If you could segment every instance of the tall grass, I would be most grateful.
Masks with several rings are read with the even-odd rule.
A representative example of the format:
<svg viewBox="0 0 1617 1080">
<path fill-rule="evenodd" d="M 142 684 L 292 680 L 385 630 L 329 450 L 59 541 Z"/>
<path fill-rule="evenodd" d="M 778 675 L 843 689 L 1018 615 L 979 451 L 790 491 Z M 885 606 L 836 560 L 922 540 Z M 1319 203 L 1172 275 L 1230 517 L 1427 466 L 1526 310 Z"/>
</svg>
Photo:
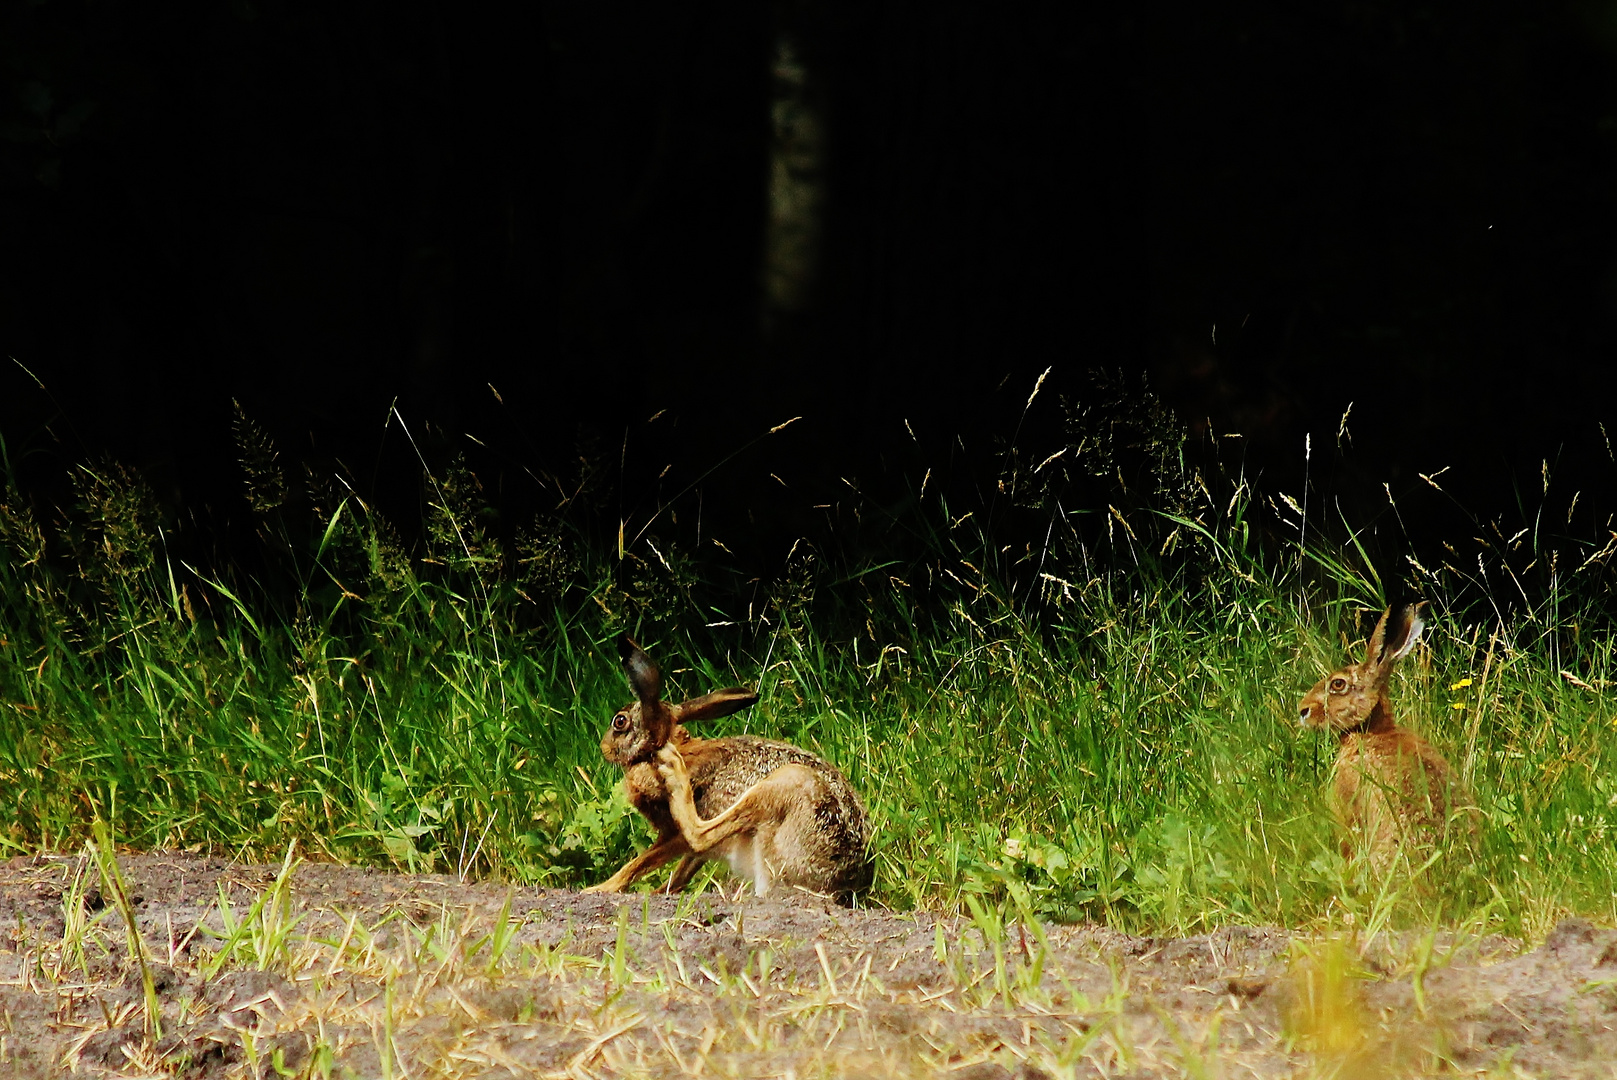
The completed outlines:
<svg viewBox="0 0 1617 1080">
<path fill-rule="evenodd" d="M 1378 880 L 1343 859 L 1322 799 L 1335 744 L 1297 729 L 1295 701 L 1320 673 L 1354 655 L 1388 588 L 1346 524 L 1303 520 L 1303 501 L 1257 495 L 1240 471 L 1227 472 L 1151 398 L 1101 387 L 1095 405 L 1070 405 L 1057 449 L 1005 448 L 980 488 L 921 475 L 907 499 L 865 502 L 849 524 L 803 540 L 771 580 L 746 582 L 635 522 L 581 524 L 567 507 L 507 536 L 492 526 L 476 474 L 454 459 L 423 471 L 424 525 L 411 543 L 336 474 L 309 473 L 300 491 L 265 435 L 240 416 L 243 473 L 263 552 L 256 577 L 229 562 L 199 567 L 173 556 L 156 502 L 138 475 L 112 464 L 76 464 L 73 504 L 48 514 L 19 489 L 8 461 L 0 529 L 0 845 L 16 852 L 80 845 L 100 818 L 126 843 L 278 859 L 292 841 L 322 857 L 573 887 L 602 879 L 649 837 L 597 751 L 602 724 L 627 695 L 610 641 L 628 628 L 663 662 L 674 694 L 740 681 L 760 686 L 761 704 L 712 728 L 777 735 L 816 749 L 845 770 L 873 812 L 877 904 L 948 909 L 1014 896 L 1044 916 L 1186 932 L 1225 922 L 1462 922 L 1534 937 L 1568 911 L 1617 922 L 1617 792 L 1607 547 L 1538 528 L 1511 538 L 1498 522 L 1480 524 L 1475 571 L 1460 557 L 1409 556 L 1412 576 L 1435 609 L 1426 643 L 1396 677 L 1399 714 L 1446 754 L 1474 792 L 1483 824 L 1477 851 L 1433 874 Z"/>
</svg>

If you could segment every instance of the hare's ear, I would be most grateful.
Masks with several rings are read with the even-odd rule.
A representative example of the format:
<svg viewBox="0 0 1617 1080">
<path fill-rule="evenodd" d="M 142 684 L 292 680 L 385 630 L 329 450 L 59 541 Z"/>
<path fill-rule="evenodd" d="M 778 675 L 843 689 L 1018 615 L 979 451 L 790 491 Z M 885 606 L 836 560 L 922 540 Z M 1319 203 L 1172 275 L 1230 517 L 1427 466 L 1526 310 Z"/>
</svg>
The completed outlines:
<svg viewBox="0 0 1617 1080">
<path fill-rule="evenodd" d="M 661 699 L 662 684 L 659 670 L 650 657 L 625 633 L 619 640 L 619 654 L 631 686 L 643 707 L 648 709 L 655 706 Z"/>
<path fill-rule="evenodd" d="M 1390 637 L 1384 637 L 1383 628 L 1390 612 L 1384 614 L 1372 641 L 1374 648 L 1371 653 L 1372 661 L 1381 671 L 1389 671 L 1394 663 L 1410 653 L 1418 641 L 1424 628 L 1424 623 L 1419 614 L 1421 608 L 1425 606 L 1425 601 L 1405 606 L 1400 613 L 1399 619 Z"/>
<path fill-rule="evenodd" d="M 1424 626 L 1420 611 L 1425 605 L 1425 600 L 1415 604 L 1406 605 L 1401 614 L 1400 631 L 1396 643 L 1388 645 L 1391 651 L 1387 659 L 1388 663 L 1401 659 L 1412 651 L 1421 636 Z"/>
<path fill-rule="evenodd" d="M 686 723 L 725 716 L 755 704 L 758 700 L 757 693 L 740 687 L 720 689 L 677 706 L 677 722 Z"/>
<path fill-rule="evenodd" d="M 1377 666 L 1381 661 L 1384 646 L 1386 626 L 1391 612 L 1390 606 L 1381 615 L 1368 641 L 1364 665 L 1372 667 Z"/>
</svg>

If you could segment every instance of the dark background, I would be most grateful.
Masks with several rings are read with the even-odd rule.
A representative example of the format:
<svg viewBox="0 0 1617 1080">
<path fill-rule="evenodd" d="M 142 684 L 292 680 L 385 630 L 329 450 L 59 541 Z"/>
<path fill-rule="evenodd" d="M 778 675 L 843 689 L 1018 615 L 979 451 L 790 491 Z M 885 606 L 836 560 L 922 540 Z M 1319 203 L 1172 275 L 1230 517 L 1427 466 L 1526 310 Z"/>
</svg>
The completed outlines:
<svg viewBox="0 0 1617 1080">
<path fill-rule="evenodd" d="M 1590 2 L 1045 5 L 854 3 L 518 4 L 209 2 L 165 4 L 39 0 L 7 4 L 0 28 L 0 351 L 0 428 L 14 457 L 110 454 L 141 468 L 169 506 L 240 506 L 231 399 L 295 454 L 327 455 L 402 501 L 414 490 L 399 426 L 383 431 L 393 403 L 428 457 L 464 450 L 549 496 L 583 452 L 689 479 L 775 423 L 805 418 L 708 478 L 709 513 L 737 515 L 767 497 L 817 501 L 844 476 L 900 488 L 923 467 L 1011 435 L 1039 372 L 1053 371 L 1019 438 L 1056 438 L 1062 397 L 1082 398 L 1093 367 L 1142 374 L 1193 425 L 1242 434 L 1246 467 L 1296 491 L 1310 434 L 1315 489 L 1354 500 L 1452 465 L 1444 484 L 1480 514 L 1512 505 L 1548 458 L 1563 483 L 1610 487 L 1612 474 L 1598 421 L 1617 422 L 1617 5 Z M 770 209 L 782 189 L 808 202 L 795 216 Z"/>
</svg>

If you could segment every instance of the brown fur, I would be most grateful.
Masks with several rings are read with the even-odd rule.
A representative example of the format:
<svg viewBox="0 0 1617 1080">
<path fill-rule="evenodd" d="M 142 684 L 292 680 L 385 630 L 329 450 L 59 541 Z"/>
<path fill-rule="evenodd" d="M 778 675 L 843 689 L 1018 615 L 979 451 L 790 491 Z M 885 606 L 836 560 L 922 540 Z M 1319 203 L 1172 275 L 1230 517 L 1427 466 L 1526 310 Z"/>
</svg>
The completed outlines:
<svg viewBox="0 0 1617 1080">
<path fill-rule="evenodd" d="M 798 887 L 847 901 L 871 886 L 871 865 L 864 851 L 869 833 L 864 808 L 846 778 L 822 758 L 789 744 L 748 736 L 707 739 L 692 736 L 683 724 L 728 714 L 757 702 L 756 694 L 741 688 L 724 689 L 678 705 L 662 701 L 660 673 L 645 653 L 625 637 L 621 647 L 624 666 L 639 700 L 617 712 L 601 744 L 604 757 L 625 769 L 624 786 L 631 803 L 653 823 L 659 837 L 651 847 L 591 891 L 622 891 L 644 874 L 676 858 L 682 859 L 667 885 L 669 893 L 683 889 L 703 861 L 722 858 L 736 875 L 751 880 L 756 895 L 765 896 L 774 884 Z"/>
<path fill-rule="evenodd" d="M 1302 725 L 1333 730 L 1339 741 L 1331 794 L 1332 809 L 1344 829 L 1343 852 L 1346 857 L 1363 851 L 1378 869 L 1386 869 L 1400 850 L 1421 859 L 1447 828 L 1451 813 L 1468 801 L 1443 756 L 1420 737 L 1395 722 L 1388 686 L 1396 662 L 1414 648 L 1423 628 L 1418 605 L 1404 607 L 1389 639 L 1387 630 L 1391 609 L 1384 611 L 1368 643 L 1364 661 L 1338 669 L 1319 681 L 1301 700 L 1299 708 Z"/>
</svg>

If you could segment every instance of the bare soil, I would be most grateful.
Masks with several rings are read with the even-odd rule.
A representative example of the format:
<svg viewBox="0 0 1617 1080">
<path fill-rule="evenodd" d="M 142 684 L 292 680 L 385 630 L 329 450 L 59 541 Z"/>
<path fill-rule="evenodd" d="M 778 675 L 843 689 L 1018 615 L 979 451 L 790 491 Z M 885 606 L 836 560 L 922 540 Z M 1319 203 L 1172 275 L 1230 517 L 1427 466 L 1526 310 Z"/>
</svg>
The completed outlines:
<svg viewBox="0 0 1617 1080">
<path fill-rule="evenodd" d="M 280 897 L 271 888 L 280 867 L 242 866 L 183 853 L 120 857 L 152 982 L 155 1016 L 108 883 L 78 857 L 19 858 L 0 868 L 0 1076 L 362 1076 L 943 1076 L 964 1080 L 1082 1076 L 1378 1076 L 1499 1071 L 1537 1076 L 1609 1076 L 1617 1056 L 1617 932 L 1569 920 L 1528 953 L 1501 939 L 1459 940 L 1447 936 L 1309 937 L 1274 928 L 1230 928 L 1181 940 L 1128 936 L 1097 926 L 1048 928 L 1047 946 L 1014 925 L 1000 935 L 954 919 L 835 907 L 807 894 L 763 901 L 724 896 L 593 895 L 309 864 L 297 867 Z"/>
</svg>

